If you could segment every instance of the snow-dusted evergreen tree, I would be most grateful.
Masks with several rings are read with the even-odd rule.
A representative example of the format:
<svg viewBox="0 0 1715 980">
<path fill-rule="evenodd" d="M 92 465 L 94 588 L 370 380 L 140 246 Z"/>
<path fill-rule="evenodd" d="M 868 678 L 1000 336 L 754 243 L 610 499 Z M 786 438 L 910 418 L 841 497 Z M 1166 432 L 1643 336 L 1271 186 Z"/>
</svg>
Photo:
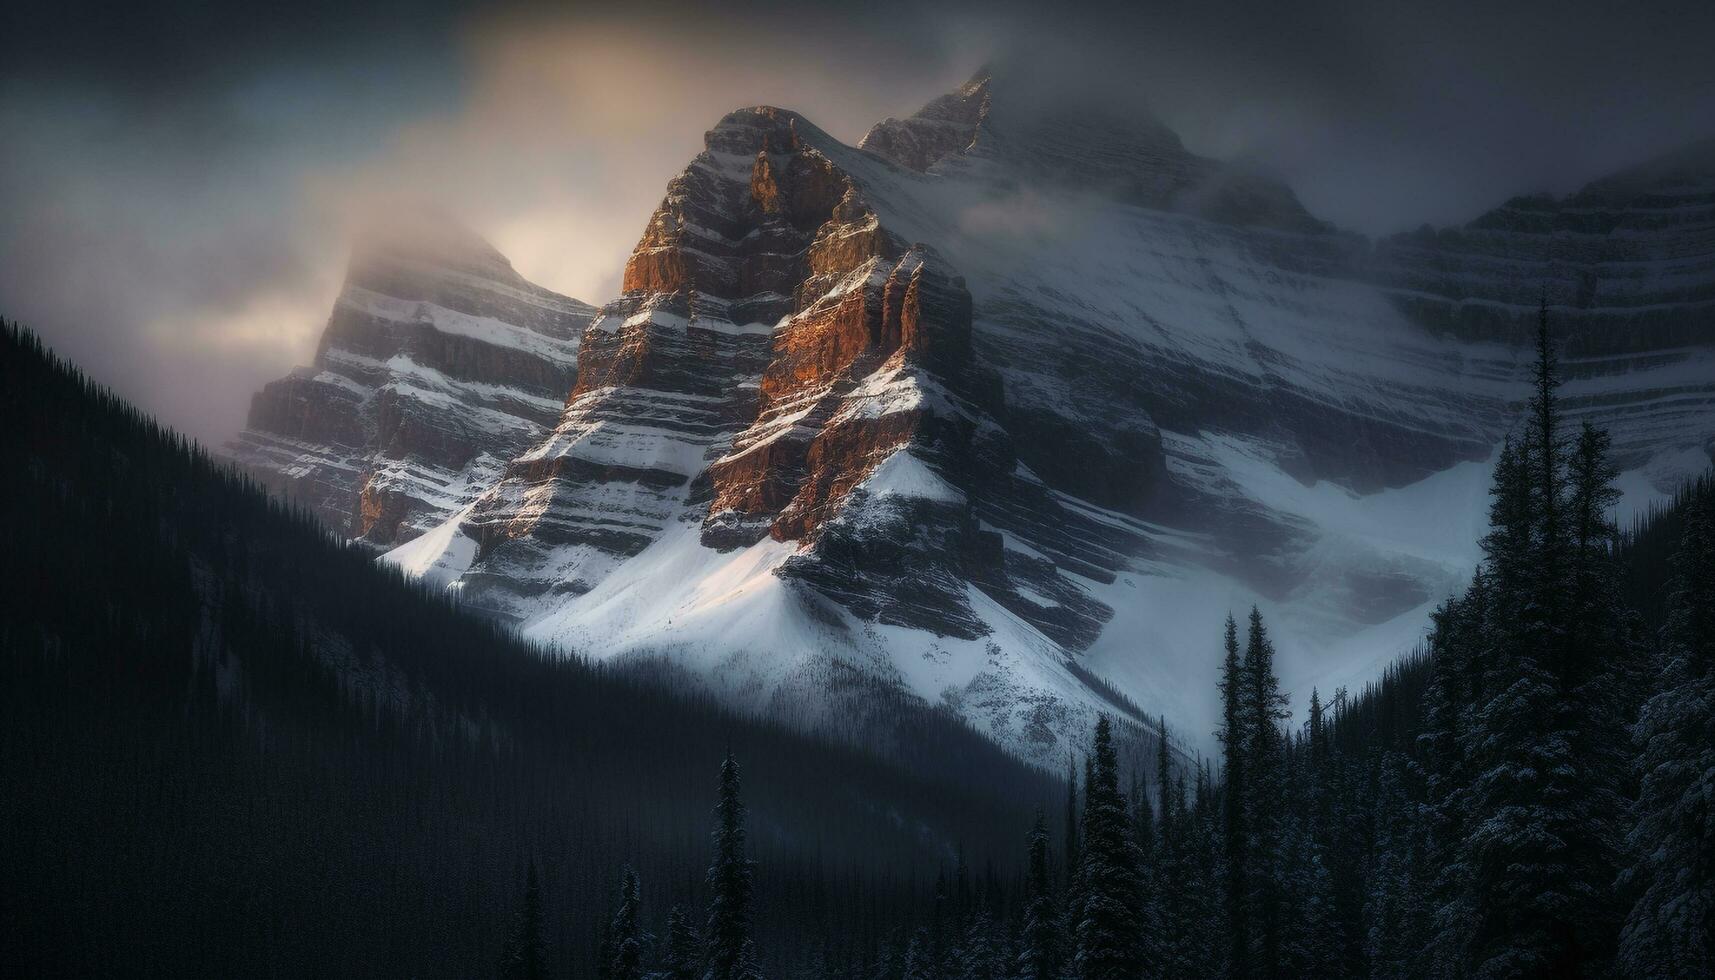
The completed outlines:
<svg viewBox="0 0 1715 980">
<path fill-rule="evenodd" d="M 1193 858 L 1190 871 L 1186 914 L 1191 925 L 1187 943 L 1190 959 L 1198 965 L 1197 974 L 1219 978 L 1228 974 L 1227 960 L 1230 950 L 1227 937 L 1224 877 L 1223 811 L 1220 794 L 1208 766 L 1204 764 L 1198 768 L 1190 825 L 1191 829 L 1189 844 Z"/>
<path fill-rule="evenodd" d="M 683 906 L 675 905 L 669 910 L 666 935 L 662 952 L 661 968 L 659 972 L 661 980 L 697 980 L 703 952 L 701 940 L 691 916 Z"/>
<path fill-rule="evenodd" d="M 1225 785 L 1223 803 L 1224 891 L 1228 945 L 1227 963 L 1230 975 L 1235 978 L 1250 977 L 1250 946 L 1249 894 L 1251 886 L 1251 844 L 1246 810 L 1249 797 L 1249 783 L 1246 760 L 1250 743 L 1245 706 L 1245 680 L 1235 619 L 1230 614 L 1225 622 L 1224 657 L 1219 685 L 1223 703 L 1223 724 L 1217 735 L 1221 742 Z"/>
<path fill-rule="evenodd" d="M 1054 896 L 1049 863 L 1049 841 L 1046 823 L 1040 812 L 1029 838 L 1029 858 L 1026 903 L 1015 972 L 1019 980 L 1059 980 L 1065 958 L 1065 940 Z"/>
<path fill-rule="evenodd" d="M 1580 589 L 1580 576 L 1605 574 L 1593 553 L 1580 550 L 1579 500 L 1598 508 L 1607 476 L 1599 461 L 1592 462 L 1585 487 L 1568 483 L 1567 453 L 1560 429 L 1557 365 L 1545 310 L 1540 318 L 1529 431 L 1519 446 L 1506 445 L 1496 471 L 1490 533 L 1484 540 L 1490 576 L 1489 613 L 1474 666 L 1484 674 L 1462 741 L 1469 782 L 1461 807 L 1465 836 L 1452 868 L 1463 895 L 1451 907 L 1463 917 L 1466 963 L 1476 976 L 1574 976 L 1588 973 L 1610 953 L 1615 916 L 1611 905 L 1618 809 L 1616 761 L 1607 746 L 1620 740 L 1619 715 L 1605 700 L 1629 652 L 1611 636 L 1576 635 L 1585 617 L 1604 618 Z"/>
<path fill-rule="evenodd" d="M 1186 807 L 1185 789 L 1180 774 L 1176 774 L 1165 717 L 1157 721 L 1156 795 L 1161 811 L 1154 823 L 1158 831 L 1154 847 L 1144 851 L 1152 860 L 1144 866 L 1144 877 L 1152 900 L 1145 902 L 1146 937 L 1145 956 L 1153 974 L 1165 976 L 1185 976 L 1202 967 L 1194 959 L 1190 934 L 1193 926 L 1189 889 L 1193 887 L 1190 816 Z"/>
<path fill-rule="evenodd" d="M 1412 976 L 1426 938 L 1425 885 L 1418 875 L 1416 810 L 1406 786 L 1408 763 L 1394 752 L 1382 756 L 1372 808 L 1374 820 L 1374 842 L 1364 914 L 1365 928 L 1365 951 L 1371 975 L 1383 977 Z"/>
<path fill-rule="evenodd" d="M 740 770 L 730 753 L 721 765 L 715 825 L 712 835 L 715 853 L 706 876 L 712 895 L 705 933 L 707 948 L 702 980 L 752 980 L 760 975 L 756 963 L 750 928 L 752 892 L 752 866 L 746 856 L 745 811 L 740 794 Z"/>
<path fill-rule="evenodd" d="M 1078 801 L 1078 776 L 1073 758 L 1069 754 L 1067 762 L 1066 783 L 1067 791 L 1064 814 L 1064 838 L 1062 850 L 1062 861 L 1063 889 L 1069 895 L 1073 889 L 1081 858 L 1078 835 L 1080 816 Z"/>
<path fill-rule="evenodd" d="M 609 925 L 608 939 L 611 955 L 607 963 L 607 977 L 611 980 L 642 980 L 644 975 L 645 941 L 640 921 L 640 882 L 634 870 L 628 866 L 622 870 L 618 906 Z"/>
<path fill-rule="evenodd" d="M 1280 691 L 1274 668 L 1274 649 L 1259 611 L 1254 606 L 1250 615 L 1247 641 L 1241 670 L 1243 681 L 1242 707 L 1246 737 L 1245 762 L 1245 821 L 1249 839 L 1248 914 L 1253 930 L 1249 952 L 1253 972 L 1263 976 L 1281 976 L 1282 904 L 1285 899 L 1281 886 L 1283 852 L 1282 805 L 1287 789 L 1283 767 L 1286 758 L 1280 721 L 1287 717 L 1286 698 Z"/>
<path fill-rule="evenodd" d="M 1074 964 L 1081 980 L 1134 980 L 1143 970 L 1140 882 L 1124 799 L 1118 789 L 1118 761 L 1109 719 L 1104 715 L 1098 720 L 1090 762 L 1082 825 L 1084 855 L 1079 879 L 1082 901 L 1076 924 Z"/>
<path fill-rule="evenodd" d="M 1004 944 L 995 921 L 985 910 L 971 915 L 958 949 L 956 980 L 1009 980 L 1008 958 L 1004 953 Z"/>
<path fill-rule="evenodd" d="M 905 950 L 900 976 L 902 980 L 940 980 L 942 975 L 926 929 L 921 927 L 913 935 Z"/>
<path fill-rule="evenodd" d="M 1637 898 L 1623 926 L 1618 959 L 1625 975 L 1671 978 L 1715 976 L 1715 487 L 1703 481 L 1686 500 L 1680 549 L 1675 556 L 1668 617 L 1661 638 L 1665 663 L 1660 690 L 1644 707 L 1636 729 L 1642 786 L 1631 841 L 1635 859 L 1621 882 Z"/>
<path fill-rule="evenodd" d="M 526 885 L 522 906 L 516 916 L 502 956 L 500 975 L 507 980 L 544 980 L 548 974 L 546 941 L 544 935 L 544 905 L 535 863 L 532 859 L 528 866 Z"/>
</svg>

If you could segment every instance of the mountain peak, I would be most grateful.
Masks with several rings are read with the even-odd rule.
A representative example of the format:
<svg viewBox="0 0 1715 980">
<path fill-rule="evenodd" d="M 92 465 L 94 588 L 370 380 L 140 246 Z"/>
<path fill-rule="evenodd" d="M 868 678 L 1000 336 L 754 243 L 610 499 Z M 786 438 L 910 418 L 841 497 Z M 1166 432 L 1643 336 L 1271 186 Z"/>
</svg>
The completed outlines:
<svg viewBox="0 0 1715 980">
<path fill-rule="evenodd" d="M 453 270 L 508 283 L 522 282 L 510 261 L 485 239 L 444 209 L 431 205 L 409 201 L 391 201 L 372 206 L 361 212 L 352 241 L 352 265 L 354 269 L 380 263 L 425 266 Z"/>
<path fill-rule="evenodd" d="M 986 65 L 955 91 L 932 100 L 912 116 L 904 120 L 890 117 L 875 125 L 859 143 L 860 147 L 907 169 L 925 171 L 941 161 L 970 147 L 990 107 L 991 72 Z"/>
</svg>

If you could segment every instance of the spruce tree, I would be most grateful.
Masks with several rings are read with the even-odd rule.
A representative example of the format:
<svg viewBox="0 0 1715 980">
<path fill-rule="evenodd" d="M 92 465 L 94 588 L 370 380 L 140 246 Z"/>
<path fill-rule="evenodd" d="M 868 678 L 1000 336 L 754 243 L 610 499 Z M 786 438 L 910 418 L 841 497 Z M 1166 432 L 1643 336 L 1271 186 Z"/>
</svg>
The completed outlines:
<svg viewBox="0 0 1715 980">
<path fill-rule="evenodd" d="M 1373 853 L 1365 911 L 1365 948 L 1371 974 L 1381 977 L 1408 976 L 1413 972 L 1422 945 L 1422 928 L 1424 923 L 1423 886 L 1416 876 L 1414 808 L 1404 785 L 1406 762 L 1393 752 L 1383 754 L 1372 808 L 1375 826 Z"/>
<path fill-rule="evenodd" d="M 1082 858 L 1079 845 L 1079 835 L 1078 778 L 1073 759 L 1069 754 L 1066 775 L 1067 791 L 1064 818 L 1063 885 L 1069 909 L 1075 900 L 1076 882 Z"/>
<path fill-rule="evenodd" d="M 1282 864 L 1281 804 L 1286 788 L 1282 773 L 1285 754 L 1279 722 L 1287 717 L 1285 697 L 1280 691 L 1273 667 L 1274 651 L 1259 610 L 1252 608 L 1243 666 L 1243 707 L 1248 745 L 1244 756 L 1247 783 L 1246 824 L 1249 840 L 1249 915 L 1254 931 L 1251 952 L 1256 970 L 1265 976 L 1281 976 L 1282 894 L 1280 883 Z"/>
<path fill-rule="evenodd" d="M 1049 843 L 1046 823 L 1039 811 L 1029 839 L 1029 860 L 1025 912 L 1016 972 L 1019 980 L 1060 980 L 1065 947 L 1059 916 L 1055 905 L 1049 862 Z"/>
<path fill-rule="evenodd" d="M 1463 838 L 1453 865 L 1461 893 L 1451 905 L 1464 919 L 1451 924 L 1472 973 L 1479 976 L 1578 976 L 1596 972 L 1610 951 L 1616 916 L 1610 902 L 1615 856 L 1618 774 L 1610 743 L 1617 743 L 1619 714 L 1608 697 L 1627 654 L 1618 629 L 1583 636 L 1584 620 L 1611 619 L 1612 608 L 1596 609 L 1578 579 L 1587 572 L 1598 580 L 1612 575 L 1586 546 L 1609 479 L 1599 438 L 1586 443 L 1583 484 L 1568 488 L 1568 456 L 1559 430 L 1558 371 L 1545 308 L 1540 317 L 1527 438 L 1518 446 L 1505 444 L 1495 477 L 1490 534 L 1483 540 L 1490 579 L 1489 610 L 1472 668 L 1483 675 L 1462 739 L 1468 783 L 1461 795 Z M 1580 500 L 1588 519 L 1578 528 Z"/>
<path fill-rule="evenodd" d="M 959 980 L 1011 980 L 1007 967 L 1007 958 L 1003 955 L 997 925 L 986 910 L 981 910 L 971 916 L 960 943 L 957 970 L 953 975 Z"/>
<path fill-rule="evenodd" d="M 926 929 L 920 927 L 912 937 L 904 953 L 900 980 L 939 980 L 941 974 Z"/>
<path fill-rule="evenodd" d="M 1150 890 L 1144 909 L 1146 928 L 1145 957 L 1154 973 L 1166 976 L 1183 975 L 1199 966 L 1192 959 L 1189 944 L 1189 933 L 1191 926 L 1188 888 L 1191 868 L 1184 786 L 1175 775 L 1165 717 L 1160 716 L 1157 723 L 1156 783 L 1160 814 L 1157 820 L 1158 838 L 1154 848 L 1145 850 L 1145 857 L 1151 859 L 1144 867 L 1144 879 Z"/>
<path fill-rule="evenodd" d="M 525 892 L 502 958 L 500 975 L 507 980 L 545 980 L 548 974 L 546 945 L 543 931 L 544 917 L 543 901 L 535 863 L 532 859 L 528 866 Z"/>
<path fill-rule="evenodd" d="M 669 912 L 660 974 L 663 980 L 697 980 L 703 950 L 701 942 L 690 915 L 682 905 L 674 905 Z"/>
<path fill-rule="evenodd" d="M 642 980 L 644 974 L 645 942 L 640 923 L 640 883 L 634 870 L 628 866 L 622 872 L 618 907 L 611 921 L 608 936 L 611 953 L 607 966 L 607 976 L 612 980 Z"/>
<path fill-rule="evenodd" d="M 706 875 L 712 894 L 705 932 L 707 951 L 702 980 L 752 980 L 759 975 L 755 961 L 750 929 L 752 890 L 752 866 L 745 853 L 745 809 L 740 798 L 740 771 L 735 759 L 729 754 L 721 765 L 715 828 L 712 834 L 715 854 Z"/>
<path fill-rule="evenodd" d="M 1680 547 L 1674 557 L 1668 616 L 1660 635 L 1665 661 L 1660 690 L 1644 706 L 1636 730 L 1641 791 L 1636 806 L 1637 819 L 1630 835 L 1634 859 L 1620 882 L 1636 899 L 1625 921 L 1619 944 L 1619 964 L 1626 975 L 1670 978 L 1715 976 L 1715 781 L 1715 488 L 1705 480 L 1686 498 Z"/>
<path fill-rule="evenodd" d="M 1248 914 L 1248 896 L 1250 888 L 1250 844 L 1246 810 L 1249 788 L 1246 760 L 1250 742 L 1245 707 L 1245 683 L 1236 623 L 1230 613 L 1225 622 L 1224 656 L 1220 686 L 1223 704 L 1223 726 L 1217 734 L 1222 744 L 1225 791 L 1223 799 L 1224 891 L 1226 921 L 1229 946 L 1226 958 L 1230 977 L 1249 977 L 1250 924 Z"/>
<path fill-rule="evenodd" d="M 1109 719 L 1104 714 L 1097 723 L 1086 788 L 1082 830 L 1084 853 L 1080 884 L 1082 904 L 1076 928 L 1075 966 L 1082 980 L 1133 980 L 1143 969 L 1140 883 L 1124 800 L 1118 789 L 1118 762 Z"/>
</svg>

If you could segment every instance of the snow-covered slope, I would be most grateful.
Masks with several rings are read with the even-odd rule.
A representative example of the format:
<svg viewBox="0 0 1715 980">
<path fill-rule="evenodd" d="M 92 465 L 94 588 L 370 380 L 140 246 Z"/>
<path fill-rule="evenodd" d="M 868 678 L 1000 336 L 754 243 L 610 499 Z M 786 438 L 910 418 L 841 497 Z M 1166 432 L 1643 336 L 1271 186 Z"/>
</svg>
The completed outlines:
<svg viewBox="0 0 1715 980">
<path fill-rule="evenodd" d="M 255 394 L 246 429 L 228 450 L 264 482 L 305 503 L 333 528 L 375 545 L 390 546 L 437 526 L 492 484 L 506 462 L 539 440 L 558 417 L 575 374 L 579 339 L 595 310 L 524 281 L 494 248 L 443 216 L 411 210 L 372 226 L 355 245 L 348 273 L 313 362 Z"/>
<path fill-rule="evenodd" d="M 673 182 L 626 269 L 625 291 L 584 332 L 578 381 L 554 431 L 510 459 L 501 476 L 440 527 L 387 556 L 520 623 L 528 635 L 599 657 L 658 655 L 683 663 L 739 704 L 816 721 L 862 714 L 851 677 L 880 678 L 952 708 L 1026 756 L 1055 759 L 1099 710 L 1165 712 L 1191 743 L 1207 743 L 1222 618 L 1258 603 L 1276 626 L 1287 688 L 1359 682 L 1422 634 L 1428 609 L 1469 573 L 1486 501 L 1487 463 L 1499 438 L 1515 426 L 1537 279 L 1549 278 L 1551 314 L 1572 331 L 1573 407 L 1615 425 L 1635 502 L 1708 463 L 1715 413 L 1708 301 L 1715 284 L 1715 167 L 1676 163 L 1597 185 L 1536 223 L 1487 218 L 1436 241 L 1371 244 L 1316 222 L 1285 187 L 1191 154 L 1158 122 L 1108 117 L 1097 104 L 1041 101 L 980 77 L 913 120 L 888 120 L 856 150 L 792 113 L 767 107 L 734 112 L 708 133 L 705 151 Z M 1593 206 L 1619 218 L 1605 223 L 1576 218 Z M 1586 265 L 1557 276 L 1569 248 Z"/>
</svg>

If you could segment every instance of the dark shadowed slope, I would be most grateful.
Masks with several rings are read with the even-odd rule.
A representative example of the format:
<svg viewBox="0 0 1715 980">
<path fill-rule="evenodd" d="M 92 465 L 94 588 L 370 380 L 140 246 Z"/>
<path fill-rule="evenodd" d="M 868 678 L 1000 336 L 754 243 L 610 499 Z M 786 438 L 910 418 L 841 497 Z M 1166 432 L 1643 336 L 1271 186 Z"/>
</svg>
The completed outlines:
<svg viewBox="0 0 1715 980">
<path fill-rule="evenodd" d="M 752 856 L 758 860 L 758 944 L 782 974 L 818 947 L 836 910 L 845 918 L 832 943 L 853 943 L 907 915 L 939 865 L 963 855 L 1008 877 L 1030 809 L 1063 791 L 954 721 L 878 695 L 876 710 L 898 713 L 892 761 L 730 714 L 707 701 L 528 647 L 374 564 L 361 547 L 344 545 L 55 359 L 15 326 L 0 333 L 0 452 L 11 480 L 0 507 L 0 823 L 0 968 L 5 975 L 485 975 L 493 969 L 531 857 L 541 865 L 548 935 L 559 975 L 583 975 L 622 862 L 633 862 L 643 879 L 646 925 L 659 932 L 671 902 L 692 902 L 699 918 L 717 765 L 728 746 L 744 764 Z"/>
</svg>

